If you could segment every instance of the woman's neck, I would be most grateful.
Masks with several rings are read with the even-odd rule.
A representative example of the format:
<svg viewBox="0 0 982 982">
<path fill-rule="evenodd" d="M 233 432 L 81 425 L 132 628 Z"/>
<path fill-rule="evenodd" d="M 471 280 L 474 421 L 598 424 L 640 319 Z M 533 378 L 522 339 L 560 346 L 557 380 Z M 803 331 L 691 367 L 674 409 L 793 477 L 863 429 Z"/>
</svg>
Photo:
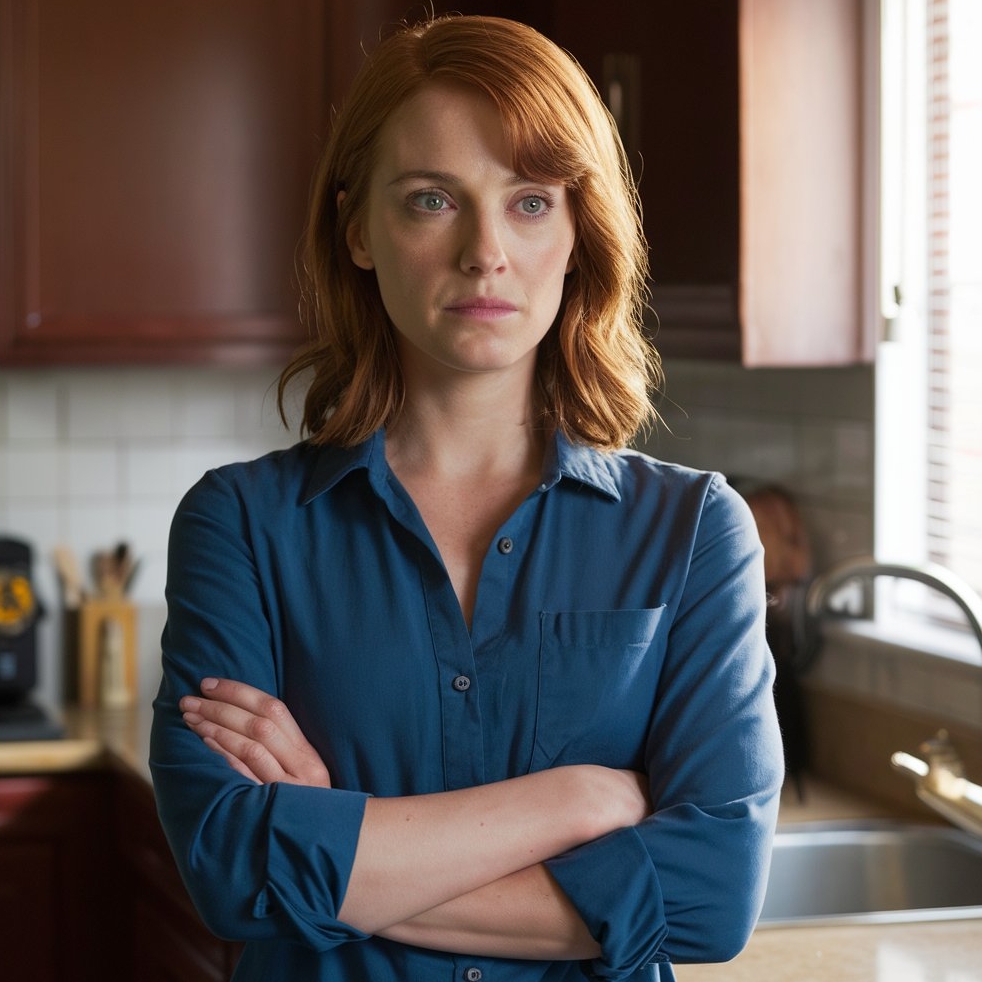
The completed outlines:
<svg viewBox="0 0 982 982">
<path fill-rule="evenodd" d="M 389 462 L 396 474 L 427 474 L 430 478 L 465 481 L 483 477 L 498 479 L 540 473 L 547 435 L 536 420 L 531 393 L 504 392 L 489 379 L 488 384 L 463 386 L 408 396 L 397 420 L 389 426 L 386 436 L 386 451 Z"/>
</svg>

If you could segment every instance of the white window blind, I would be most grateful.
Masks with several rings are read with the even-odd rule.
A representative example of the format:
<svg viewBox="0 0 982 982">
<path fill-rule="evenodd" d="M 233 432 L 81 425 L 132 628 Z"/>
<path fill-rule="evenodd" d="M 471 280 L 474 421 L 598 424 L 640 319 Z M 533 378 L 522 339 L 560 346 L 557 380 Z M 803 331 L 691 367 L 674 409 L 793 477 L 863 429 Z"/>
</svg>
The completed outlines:
<svg viewBox="0 0 982 982">
<path fill-rule="evenodd" d="M 880 19 L 879 155 L 879 264 L 884 331 L 877 355 L 876 431 L 877 435 L 876 554 L 879 559 L 920 565 L 928 561 L 947 567 L 982 593 L 982 128 L 982 0 L 877 0 Z M 899 580 L 876 594 L 890 621 L 905 610 L 920 619 L 965 624 L 959 609 L 935 592 Z M 974 662 L 981 658 L 974 641 L 963 650 Z"/>
<path fill-rule="evenodd" d="M 927 7 L 927 185 L 926 189 L 928 296 L 927 341 L 928 346 L 927 545 L 929 558 L 956 571 L 982 592 L 982 4 L 977 0 L 929 0 Z"/>
</svg>

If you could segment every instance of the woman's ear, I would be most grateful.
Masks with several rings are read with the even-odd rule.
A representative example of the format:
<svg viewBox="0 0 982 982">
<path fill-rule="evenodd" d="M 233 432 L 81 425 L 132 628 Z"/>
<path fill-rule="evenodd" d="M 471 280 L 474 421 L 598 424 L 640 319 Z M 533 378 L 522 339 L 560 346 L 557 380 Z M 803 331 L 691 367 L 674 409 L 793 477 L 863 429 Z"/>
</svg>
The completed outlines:
<svg viewBox="0 0 982 982">
<path fill-rule="evenodd" d="M 360 221 L 353 221 L 348 224 L 345 233 L 345 239 L 353 262 L 358 267 L 367 270 L 373 269 L 374 265 L 367 237 L 364 232 Z M 346 195 L 346 192 L 340 191 L 337 196 L 338 211 Z"/>
</svg>

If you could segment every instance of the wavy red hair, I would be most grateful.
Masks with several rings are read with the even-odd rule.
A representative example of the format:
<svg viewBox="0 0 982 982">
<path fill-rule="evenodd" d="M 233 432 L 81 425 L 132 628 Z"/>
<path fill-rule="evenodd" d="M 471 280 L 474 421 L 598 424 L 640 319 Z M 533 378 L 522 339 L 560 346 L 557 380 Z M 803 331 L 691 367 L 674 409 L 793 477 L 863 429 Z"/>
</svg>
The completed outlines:
<svg viewBox="0 0 982 982">
<path fill-rule="evenodd" d="M 312 373 L 305 400 L 302 427 L 313 442 L 352 446 L 398 416 L 404 396 L 402 378 L 390 324 L 373 275 L 353 265 L 346 242 L 348 224 L 364 216 L 379 130 L 392 111 L 424 85 L 437 81 L 468 85 L 482 92 L 497 105 L 513 150 L 515 171 L 526 177 L 566 185 L 575 220 L 574 272 L 569 273 L 559 317 L 539 348 L 537 376 L 542 424 L 563 431 L 570 439 L 604 449 L 623 446 L 655 416 L 649 395 L 661 378 L 659 359 L 641 327 L 647 292 L 647 255 L 636 188 L 615 126 L 590 79 L 570 56 L 529 26 L 501 18 L 451 15 L 401 30 L 382 41 L 363 66 L 337 118 L 316 172 L 302 251 L 305 311 L 313 337 L 284 370 L 279 383 L 280 410 L 291 379 Z"/>
</svg>

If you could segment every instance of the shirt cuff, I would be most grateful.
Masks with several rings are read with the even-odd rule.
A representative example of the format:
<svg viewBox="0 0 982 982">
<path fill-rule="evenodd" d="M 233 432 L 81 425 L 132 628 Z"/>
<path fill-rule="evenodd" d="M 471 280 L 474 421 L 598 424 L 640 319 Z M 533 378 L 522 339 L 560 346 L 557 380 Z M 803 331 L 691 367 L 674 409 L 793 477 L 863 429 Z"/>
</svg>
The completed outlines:
<svg viewBox="0 0 982 982">
<path fill-rule="evenodd" d="M 602 948 L 601 957 L 583 965 L 590 978 L 608 980 L 626 979 L 647 964 L 668 961 L 658 950 L 668 933 L 660 882 L 642 838 L 634 828 L 624 828 L 547 861 L 546 866 L 577 909 L 591 934 Z"/>
<path fill-rule="evenodd" d="M 347 889 L 368 794 L 337 789 L 322 789 L 278 783 L 270 804 L 266 885 L 257 898 L 254 913 L 259 917 L 275 914 L 287 917 L 300 931 L 306 943 L 319 950 L 326 950 L 345 942 L 363 940 L 369 936 L 339 920 L 337 916 Z"/>
</svg>

